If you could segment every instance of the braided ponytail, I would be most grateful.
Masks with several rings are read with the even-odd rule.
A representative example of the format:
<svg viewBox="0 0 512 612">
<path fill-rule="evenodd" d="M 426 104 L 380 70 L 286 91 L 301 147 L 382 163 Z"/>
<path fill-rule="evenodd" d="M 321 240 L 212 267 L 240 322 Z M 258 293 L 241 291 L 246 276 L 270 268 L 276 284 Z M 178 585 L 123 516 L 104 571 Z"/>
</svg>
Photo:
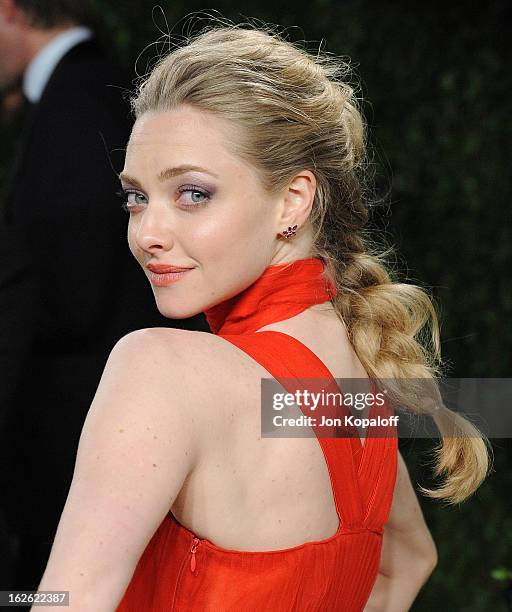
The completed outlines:
<svg viewBox="0 0 512 612">
<path fill-rule="evenodd" d="M 270 193 L 282 190 L 297 172 L 310 168 L 317 180 L 315 199 L 309 222 L 313 230 L 312 257 L 322 257 L 327 263 L 327 271 L 339 290 L 333 304 L 338 315 L 346 324 L 352 344 L 363 366 L 372 378 L 394 380 L 395 397 L 412 412 L 432 415 L 444 440 L 435 451 L 436 474 L 446 476 L 444 484 L 436 490 L 421 489 L 425 494 L 456 504 L 473 493 L 486 476 L 489 460 L 485 439 L 467 420 L 442 406 L 434 411 L 407 391 L 408 379 L 430 380 L 433 396 L 439 398 L 437 379 L 441 371 L 439 327 L 435 306 L 427 292 L 420 287 L 391 278 L 385 262 L 388 251 L 373 246 L 365 227 L 369 218 L 365 200 L 364 168 L 367 147 L 364 123 L 353 88 L 346 81 L 351 72 L 349 63 L 322 53 L 310 54 L 299 46 L 285 40 L 270 28 L 253 28 L 224 24 L 219 27 L 209 27 L 163 58 L 141 84 L 131 102 L 136 118 L 148 111 L 171 110 L 185 104 L 214 114 L 240 128 L 230 145 L 233 152 L 258 170 L 263 187 Z"/>
</svg>

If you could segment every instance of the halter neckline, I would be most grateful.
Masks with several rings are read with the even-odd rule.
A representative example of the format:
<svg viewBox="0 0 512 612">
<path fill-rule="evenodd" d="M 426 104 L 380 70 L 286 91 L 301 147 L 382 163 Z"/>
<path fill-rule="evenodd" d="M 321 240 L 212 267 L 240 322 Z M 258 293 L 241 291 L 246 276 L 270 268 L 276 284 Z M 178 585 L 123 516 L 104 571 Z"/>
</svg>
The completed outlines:
<svg viewBox="0 0 512 612">
<path fill-rule="evenodd" d="M 266 325 L 287 319 L 299 314 L 311 306 L 331 300 L 337 293 L 336 288 L 327 275 L 324 260 L 317 258 L 306 258 L 268 266 L 258 279 L 238 294 L 204 311 L 209 325 L 214 334 L 251 334 Z"/>
</svg>

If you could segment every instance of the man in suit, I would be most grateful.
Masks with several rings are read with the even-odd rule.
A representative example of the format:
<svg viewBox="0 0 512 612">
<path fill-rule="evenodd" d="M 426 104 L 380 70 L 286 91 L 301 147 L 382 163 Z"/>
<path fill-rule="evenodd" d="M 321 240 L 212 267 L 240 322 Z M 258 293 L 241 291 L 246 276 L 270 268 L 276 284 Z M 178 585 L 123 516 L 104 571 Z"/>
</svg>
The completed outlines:
<svg viewBox="0 0 512 612">
<path fill-rule="evenodd" d="M 3 503 L 14 546 L 11 552 L 17 560 L 17 571 L 11 583 L 1 588 L 36 589 L 42 575 L 71 481 L 80 432 L 111 348 L 122 335 L 141 327 L 170 326 L 208 331 L 203 315 L 183 321 L 170 321 L 159 314 L 148 282 L 129 251 L 126 238 L 127 217 L 113 193 L 119 188 L 116 172 L 121 170 L 131 123 L 128 105 L 122 94 L 128 82 L 85 24 L 85 0 L 0 0 L 0 88 L 9 88 L 21 75 L 26 116 L 4 203 L 0 239 L 0 315 L 6 334 L 0 334 L 0 368 L 11 376 L 9 388 L 0 399 L 4 404 L 4 424 L 1 443 L 4 494 Z M 13 299 L 21 305 L 19 310 L 13 307 Z"/>
</svg>

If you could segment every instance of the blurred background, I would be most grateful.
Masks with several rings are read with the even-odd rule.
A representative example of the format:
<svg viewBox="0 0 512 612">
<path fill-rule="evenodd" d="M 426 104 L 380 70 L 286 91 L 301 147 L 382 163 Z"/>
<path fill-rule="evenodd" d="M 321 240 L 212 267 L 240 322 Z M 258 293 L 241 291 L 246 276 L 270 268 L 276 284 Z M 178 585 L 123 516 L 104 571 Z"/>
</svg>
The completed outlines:
<svg viewBox="0 0 512 612">
<path fill-rule="evenodd" d="M 285 27 L 290 40 L 306 40 L 310 49 L 317 50 L 321 40 L 323 50 L 350 58 L 360 81 L 363 109 L 368 124 L 374 176 L 373 219 L 378 234 L 396 245 L 399 256 L 396 266 L 403 278 L 429 289 L 440 307 L 443 357 L 450 367 L 450 377 L 510 377 L 512 362 L 512 285 L 509 271 L 512 263 L 511 190 L 509 154 L 512 135 L 511 80 L 509 45 L 509 1 L 485 3 L 455 2 L 438 5 L 427 3 L 312 0 L 308 4 L 286 2 L 213 2 L 207 6 L 190 0 L 156 3 L 144 0 L 95 0 L 93 4 L 95 32 L 114 50 L 126 71 L 134 77 L 146 72 L 156 54 L 167 49 L 162 34 L 183 35 L 209 22 L 191 14 L 206 9 L 237 22 L 257 19 Z M 512 582 L 512 446 L 510 440 L 492 440 L 494 451 L 494 471 L 472 499 L 458 507 L 449 508 L 420 496 L 423 511 L 438 547 L 439 564 L 413 606 L 413 611 L 499 611 L 511 609 L 509 601 Z M 426 451 L 433 445 L 426 440 L 400 442 L 413 482 L 431 485 Z M 20 127 L 5 98 L 1 122 L 0 185 L 4 180 Z"/>
</svg>

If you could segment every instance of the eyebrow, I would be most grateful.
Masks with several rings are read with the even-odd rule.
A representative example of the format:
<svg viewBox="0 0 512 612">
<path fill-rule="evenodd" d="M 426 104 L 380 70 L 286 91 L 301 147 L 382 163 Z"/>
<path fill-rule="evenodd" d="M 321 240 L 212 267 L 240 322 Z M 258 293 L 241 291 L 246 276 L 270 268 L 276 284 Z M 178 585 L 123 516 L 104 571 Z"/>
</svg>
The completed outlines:
<svg viewBox="0 0 512 612">
<path fill-rule="evenodd" d="M 218 179 L 218 175 L 202 167 L 188 164 L 167 168 L 160 172 L 157 177 L 159 182 L 163 182 L 171 178 L 185 173 L 191 171 L 196 171 L 206 173 Z M 119 173 L 119 179 L 130 183 L 137 187 L 142 188 L 139 181 L 123 172 Z"/>
</svg>

